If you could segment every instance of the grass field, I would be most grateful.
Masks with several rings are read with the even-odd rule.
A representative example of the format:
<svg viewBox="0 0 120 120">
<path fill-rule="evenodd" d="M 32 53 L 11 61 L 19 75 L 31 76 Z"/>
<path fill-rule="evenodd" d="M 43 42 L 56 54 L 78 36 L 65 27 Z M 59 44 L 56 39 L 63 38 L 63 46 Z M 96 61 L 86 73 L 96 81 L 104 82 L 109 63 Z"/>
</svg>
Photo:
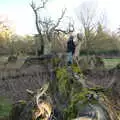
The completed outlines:
<svg viewBox="0 0 120 120">
<path fill-rule="evenodd" d="M 120 63 L 120 58 L 104 58 L 103 60 L 105 64 L 105 68 L 109 69 L 113 68 L 118 64 Z M 18 60 L 16 61 L 17 62 L 12 64 L 10 63 L 5 67 L 10 68 L 20 68 L 21 66 L 24 62 L 27 57 L 28 56 L 22 56 L 18 57 Z M 4 62 L 7 61 L 8 57 L 9 56 L 0 56 L 0 68 L 4 68 Z"/>
<path fill-rule="evenodd" d="M 105 68 L 110 69 L 115 67 L 116 65 L 120 63 L 120 58 L 112 58 L 108 59 L 103 59 L 103 60 L 105 64 Z"/>
<path fill-rule="evenodd" d="M 12 106 L 11 102 L 6 99 L 7 98 L 1 97 L 0 98 L 0 118 L 6 117 L 9 116 L 9 113 L 12 107 Z"/>
</svg>

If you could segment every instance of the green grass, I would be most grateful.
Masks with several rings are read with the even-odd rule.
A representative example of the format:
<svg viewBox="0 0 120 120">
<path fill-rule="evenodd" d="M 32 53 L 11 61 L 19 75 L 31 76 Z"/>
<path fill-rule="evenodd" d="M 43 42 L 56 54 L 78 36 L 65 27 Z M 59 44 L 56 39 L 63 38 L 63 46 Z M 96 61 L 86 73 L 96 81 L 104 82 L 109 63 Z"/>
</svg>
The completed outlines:
<svg viewBox="0 0 120 120">
<path fill-rule="evenodd" d="M 120 58 L 113 58 L 109 59 L 103 59 L 103 60 L 105 64 L 105 68 L 109 69 L 113 68 L 118 64 L 120 63 Z"/>
<path fill-rule="evenodd" d="M 9 116 L 9 114 L 11 110 L 12 106 L 11 102 L 7 99 L 3 97 L 0 97 L 0 118 Z"/>
</svg>

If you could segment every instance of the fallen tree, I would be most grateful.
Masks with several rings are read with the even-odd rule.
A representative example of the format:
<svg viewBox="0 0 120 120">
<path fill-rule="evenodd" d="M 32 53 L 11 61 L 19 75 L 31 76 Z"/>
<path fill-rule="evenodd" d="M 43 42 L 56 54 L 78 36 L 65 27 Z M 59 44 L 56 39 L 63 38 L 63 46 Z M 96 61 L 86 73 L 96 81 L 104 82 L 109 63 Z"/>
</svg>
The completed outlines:
<svg viewBox="0 0 120 120">
<path fill-rule="evenodd" d="M 119 101 L 120 100 L 115 97 L 113 90 L 110 86 L 111 86 L 111 82 L 109 86 L 109 87 L 106 88 L 106 86 L 101 87 L 100 85 L 96 85 L 95 82 L 89 81 L 85 73 L 85 75 L 84 75 L 79 65 L 75 63 L 71 66 L 66 66 L 64 59 L 58 58 L 60 57 L 55 57 L 43 56 L 45 57 L 35 58 L 30 58 L 26 60 L 29 62 L 34 64 L 34 60 L 42 61 L 43 62 L 39 65 L 42 65 L 47 67 L 47 69 L 44 68 L 48 75 L 47 79 L 44 83 L 46 84 L 39 84 L 37 83 L 41 82 L 40 76 L 38 77 L 39 73 L 37 72 L 43 70 L 43 68 L 37 67 L 34 68 L 35 70 L 30 71 L 30 66 L 26 69 L 22 70 L 21 68 L 22 72 L 16 76 L 10 75 L 5 78 L 4 78 L 3 82 L 7 82 L 11 76 L 11 78 L 10 85 L 14 77 L 15 81 L 11 84 L 15 87 L 14 83 L 16 84 L 16 80 L 20 85 L 24 80 L 20 83 L 19 82 L 18 78 L 22 76 L 25 80 L 27 77 L 28 81 L 24 83 L 26 84 L 27 83 L 31 84 L 29 78 L 30 75 L 32 75 L 31 79 L 33 79 L 32 85 L 26 90 L 28 94 L 29 97 L 26 99 L 24 99 L 24 94 L 19 98 L 23 98 L 23 100 L 15 103 L 12 108 L 13 108 L 9 117 L 10 120 L 35 120 L 39 119 L 46 120 L 50 119 L 51 120 L 63 120 L 82 119 L 82 117 L 91 119 L 102 120 L 119 120 L 119 112 L 120 114 L 119 105 L 117 101 L 117 107 L 114 103 L 115 100 L 114 97 Z M 16 89 L 18 92 L 17 94 L 22 94 L 19 92 L 23 92 L 24 91 L 20 89 Z M 35 89 L 41 88 L 38 90 L 34 90 L 36 89 L 29 90 L 27 90 L 33 87 L 33 86 L 37 88 Z M 38 81 L 34 80 L 36 75 L 38 80 Z M 39 85 L 37 87 L 34 83 L 34 82 L 38 84 Z M 49 57 L 49 61 L 45 59 Z M 33 92 L 32 90 L 38 91 L 37 92 Z M 24 86 L 26 88 L 25 84 L 22 89 L 23 89 Z M 15 88 L 14 89 L 14 93 L 15 93 Z M 33 66 L 31 66 L 32 68 L 33 69 Z M 90 75 L 90 70 L 89 73 Z"/>
<path fill-rule="evenodd" d="M 70 67 L 61 66 L 63 67 L 56 68 L 50 73 L 54 75 L 52 75 L 51 80 L 49 80 L 49 84 L 45 84 L 39 91 L 35 93 L 29 90 L 27 90 L 28 93 L 33 95 L 32 96 L 30 100 L 31 101 L 23 102 L 19 102 L 18 106 L 14 107 L 13 108 L 12 116 L 10 120 L 35 120 L 39 119 L 46 120 L 70 120 L 75 119 L 77 120 L 82 118 L 82 117 L 91 119 L 102 120 L 119 120 L 119 110 L 116 110 L 108 96 L 109 96 L 109 89 L 106 89 L 99 86 L 95 86 L 91 88 L 87 83 L 85 77 L 77 65 L 74 65 Z M 15 109 L 19 107 L 19 105 L 24 107 L 17 110 Z"/>
</svg>

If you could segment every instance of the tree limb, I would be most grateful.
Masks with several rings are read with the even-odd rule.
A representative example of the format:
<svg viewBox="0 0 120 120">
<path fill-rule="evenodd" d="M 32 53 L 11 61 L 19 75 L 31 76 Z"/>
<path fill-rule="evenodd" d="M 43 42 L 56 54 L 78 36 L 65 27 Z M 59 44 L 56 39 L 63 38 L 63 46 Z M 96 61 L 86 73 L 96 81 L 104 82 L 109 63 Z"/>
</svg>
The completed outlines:
<svg viewBox="0 0 120 120">
<path fill-rule="evenodd" d="M 68 31 L 60 29 L 55 29 L 56 32 L 61 32 L 65 34 L 68 34 L 72 31 Z"/>
<path fill-rule="evenodd" d="M 60 19 L 59 17 L 58 20 L 56 24 L 51 28 L 51 31 L 54 31 L 59 25 L 65 14 L 66 10 L 66 7 L 62 12 L 61 17 L 60 15 Z"/>
<path fill-rule="evenodd" d="M 30 5 L 34 12 L 35 16 L 35 21 L 37 30 L 41 37 L 41 30 L 39 24 L 38 20 L 39 21 L 38 15 L 38 11 L 43 8 L 44 8 L 47 2 L 47 0 L 43 1 L 44 0 L 41 0 L 41 4 L 43 4 L 41 6 L 37 7 L 35 3 L 32 1 Z"/>
<path fill-rule="evenodd" d="M 37 11 L 41 9 L 42 8 L 44 8 L 46 4 L 48 1 L 49 0 L 42 1 L 44 0 L 41 0 L 42 5 L 38 7 L 37 8 L 36 4 L 32 1 L 30 5 L 33 9 L 33 10 Z"/>
</svg>

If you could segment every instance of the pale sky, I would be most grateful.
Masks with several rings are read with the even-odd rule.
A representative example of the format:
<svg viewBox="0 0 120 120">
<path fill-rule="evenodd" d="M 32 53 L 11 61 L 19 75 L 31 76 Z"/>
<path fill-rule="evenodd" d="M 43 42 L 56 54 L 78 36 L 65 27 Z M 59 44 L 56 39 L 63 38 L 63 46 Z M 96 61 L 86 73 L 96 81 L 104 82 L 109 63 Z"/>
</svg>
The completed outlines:
<svg viewBox="0 0 120 120">
<path fill-rule="evenodd" d="M 48 0 L 47 6 L 44 12 L 43 10 L 43 15 L 46 14 L 50 16 L 55 20 L 60 16 L 61 12 L 62 9 L 66 7 L 67 9 L 66 16 L 72 16 L 75 21 L 77 24 L 76 26 L 78 27 L 78 21 L 76 15 L 76 11 L 79 11 L 80 4 L 81 4 L 86 1 L 87 1 L 90 3 L 95 3 L 97 9 L 105 13 L 106 19 L 107 17 L 107 22 L 106 26 L 113 31 L 117 29 L 119 27 L 120 23 L 120 17 L 119 13 L 120 9 L 120 0 Z M 36 30 L 34 20 L 34 15 L 32 10 L 29 4 L 32 1 L 30 0 L 0 0 L 0 16 L 7 16 L 8 18 L 8 19 L 14 28 L 17 34 L 22 34 L 20 35 L 27 34 L 32 34 L 36 33 Z M 38 4 L 40 0 L 33 0 L 36 1 Z M 64 23 L 65 25 L 65 22 Z"/>
</svg>

